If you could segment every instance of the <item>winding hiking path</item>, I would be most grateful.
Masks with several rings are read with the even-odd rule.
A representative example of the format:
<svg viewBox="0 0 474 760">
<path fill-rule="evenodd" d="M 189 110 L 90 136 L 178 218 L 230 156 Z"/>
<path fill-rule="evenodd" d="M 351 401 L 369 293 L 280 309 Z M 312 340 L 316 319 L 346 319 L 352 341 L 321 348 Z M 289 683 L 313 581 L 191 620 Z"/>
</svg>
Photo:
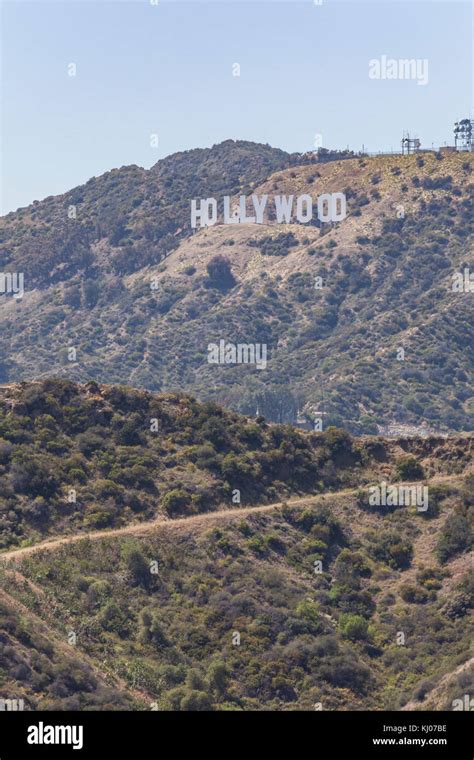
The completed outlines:
<svg viewBox="0 0 474 760">
<path fill-rule="evenodd" d="M 157 518 L 151 521 L 128 525 L 121 528 L 110 529 L 64 536 L 47 540 L 34 545 L 0 553 L 0 562 L 10 562 L 14 560 L 23 559 L 38 552 L 54 550 L 62 546 L 76 543 L 82 541 L 93 541 L 115 537 L 120 537 L 129 535 L 136 536 L 148 535 L 158 529 L 182 529 L 207 523 L 269 512 L 282 507 L 285 503 L 291 506 L 310 506 L 332 496 L 337 497 L 354 495 L 359 489 L 346 489 L 339 491 L 326 493 L 319 495 L 303 497 L 261 506 L 219 510 L 196 515 L 184 518 L 170 519 Z"/>
<path fill-rule="evenodd" d="M 44 591 L 32 580 L 21 574 L 19 565 L 7 566 L 37 553 L 47 552 L 73 544 L 125 536 L 145 536 L 158 530 L 185 531 L 202 525 L 223 522 L 256 514 L 264 514 L 280 509 L 286 504 L 293 507 L 309 507 L 331 500 L 354 496 L 362 488 L 368 488 L 368 485 L 296 498 L 261 506 L 225 509 L 173 520 L 159 517 L 147 522 L 128 525 L 124 527 L 56 537 L 37 544 L 0 553 L 0 564 L 6 577 L 11 576 L 14 582 L 26 584 L 34 595 L 45 604 Z M 100 665 L 84 651 L 69 644 L 53 625 L 44 620 L 35 612 L 20 601 L 15 594 L 0 587 L 0 602 L 22 616 L 29 618 L 39 632 L 50 640 L 56 650 L 87 665 L 101 684 L 117 689 L 145 704 L 153 704 L 153 697 L 146 690 L 133 687 L 117 674 L 106 670 L 105 661 Z M 383 591 L 392 590 L 408 579 L 408 571 L 396 579 L 392 577 L 381 583 Z M 464 555 L 452 561 L 455 578 L 467 569 L 470 559 Z M 474 661 L 470 660 L 461 665 L 452 673 L 444 675 L 437 690 L 450 682 L 451 678 L 467 669 Z M 437 475 L 430 479 L 430 483 L 439 483 L 462 479 L 466 473 L 452 475 Z M 432 535 L 420 555 L 427 560 L 434 547 L 434 535 Z M 347 514 L 347 510 L 353 514 L 354 506 L 338 504 L 336 512 Z M 366 527 L 363 520 L 355 522 L 352 527 L 358 533 Z M 420 703 L 410 702 L 401 709 L 408 710 L 419 708 Z M 397 485 L 419 485 L 419 483 L 397 483 Z M 427 540 L 425 535 L 415 540 Z M 411 568 L 412 576 L 417 568 Z M 431 523 L 432 528 L 436 520 Z"/>
<path fill-rule="evenodd" d="M 336 491 L 328 491 L 322 494 L 306 496 L 261 506 L 253 506 L 219 510 L 177 519 L 164 519 L 160 517 L 150 521 L 132 524 L 119 528 L 100 530 L 69 535 L 49 539 L 34 545 L 14 549 L 0 553 L 0 562 L 6 563 L 16 560 L 20 560 L 36 553 L 53 550 L 65 545 L 69 545 L 82 541 L 92 541 L 129 535 L 134 536 L 148 535 L 158 529 L 180 529 L 197 526 L 203 523 L 209 523 L 257 514 L 267 513 L 287 505 L 303 507 L 317 504 L 329 498 L 340 498 L 346 496 L 352 496 L 364 488 L 368 488 L 369 484 Z M 433 484 L 458 480 L 468 473 L 451 475 L 436 475 L 428 481 Z M 415 482 L 397 482 L 396 486 L 413 486 L 422 484 L 424 480 Z"/>
</svg>

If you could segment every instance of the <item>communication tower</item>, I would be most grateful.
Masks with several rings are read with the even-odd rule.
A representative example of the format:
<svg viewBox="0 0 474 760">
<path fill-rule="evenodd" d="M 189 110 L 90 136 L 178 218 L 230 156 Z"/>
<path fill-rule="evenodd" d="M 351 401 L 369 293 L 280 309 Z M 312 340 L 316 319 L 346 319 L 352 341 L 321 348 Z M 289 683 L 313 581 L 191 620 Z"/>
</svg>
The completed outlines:
<svg viewBox="0 0 474 760">
<path fill-rule="evenodd" d="M 402 154 L 407 154 L 407 155 L 415 153 L 419 151 L 421 145 L 421 141 L 418 137 L 410 138 L 409 132 L 404 133 L 402 138 L 401 143 Z"/>
<path fill-rule="evenodd" d="M 473 132 L 474 134 L 474 120 L 466 118 L 461 120 L 454 125 L 455 145 L 456 149 L 460 151 L 472 151 L 474 147 Z"/>
</svg>

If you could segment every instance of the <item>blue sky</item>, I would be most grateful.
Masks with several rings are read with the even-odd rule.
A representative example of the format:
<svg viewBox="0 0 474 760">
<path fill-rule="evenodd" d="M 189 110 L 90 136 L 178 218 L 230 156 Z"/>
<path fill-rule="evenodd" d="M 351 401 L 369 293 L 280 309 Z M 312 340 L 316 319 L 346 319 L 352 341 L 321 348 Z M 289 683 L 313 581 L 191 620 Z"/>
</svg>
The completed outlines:
<svg viewBox="0 0 474 760">
<path fill-rule="evenodd" d="M 452 122 L 470 115 L 472 99 L 472 8 L 469 2 L 343 2 L 328 0 L 317 6 L 312 0 L 166 1 L 102 2 L 65 0 L 55 2 L 8 0 L 2 1 L 2 105 L 1 213 L 71 188 L 115 167 L 133 163 L 146 167 L 175 151 L 208 146 L 229 138 L 266 142 L 290 151 L 312 150 L 316 134 L 321 134 L 323 147 L 381 150 L 398 147 L 404 128 L 420 136 L 425 147 L 452 142 Z M 412 80 L 375 80 L 368 77 L 369 59 L 382 57 L 428 59 L 429 81 L 425 87 Z M 158 147 L 150 147 L 150 134 L 158 134 Z M 76 77 L 68 76 L 69 63 L 76 63 Z M 233 63 L 240 64 L 240 77 L 233 76 Z"/>
</svg>

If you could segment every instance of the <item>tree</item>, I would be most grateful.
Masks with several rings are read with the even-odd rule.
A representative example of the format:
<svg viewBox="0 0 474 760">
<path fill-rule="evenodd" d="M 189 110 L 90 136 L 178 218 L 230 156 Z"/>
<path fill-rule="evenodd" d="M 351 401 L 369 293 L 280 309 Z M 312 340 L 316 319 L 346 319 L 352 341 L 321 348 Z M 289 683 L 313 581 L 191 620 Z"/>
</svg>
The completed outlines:
<svg viewBox="0 0 474 760">
<path fill-rule="evenodd" d="M 85 305 L 92 308 L 96 305 L 101 293 L 101 289 L 100 284 L 95 281 L 96 280 L 88 279 L 84 281 L 83 288 L 83 294 Z"/>
<path fill-rule="evenodd" d="M 134 582 L 138 585 L 140 585 L 146 588 L 150 585 L 151 578 L 150 569 L 147 561 L 139 549 L 133 548 L 127 553 L 126 560 L 126 566 L 131 575 Z"/>
<path fill-rule="evenodd" d="M 162 505 L 164 509 L 171 518 L 177 515 L 187 514 L 192 509 L 190 495 L 185 491 L 181 489 L 173 489 L 165 494 L 162 500 Z"/>
<path fill-rule="evenodd" d="M 200 691 L 188 691 L 183 697 L 180 704 L 180 710 L 185 711 L 208 711 L 212 710 L 212 704 L 209 696 L 207 693 Z"/>
<path fill-rule="evenodd" d="M 230 675 L 229 671 L 225 663 L 221 660 L 218 660 L 211 663 L 208 670 L 208 677 L 210 685 L 221 695 L 225 693 Z"/>
<path fill-rule="evenodd" d="M 346 584 L 354 588 L 360 588 L 360 577 L 370 577 L 371 571 L 364 556 L 359 552 L 353 552 L 348 549 L 343 549 L 338 556 L 334 568 L 334 575 L 339 584 Z"/>
<path fill-rule="evenodd" d="M 453 514 L 448 517 L 443 528 L 438 541 L 437 550 L 437 554 L 440 562 L 444 563 L 453 556 L 469 549 L 472 542 L 472 535 L 470 526 L 466 517 L 461 514 Z"/>
<path fill-rule="evenodd" d="M 73 308 L 79 308 L 81 304 L 81 290 L 78 284 L 75 284 L 66 288 L 63 293 L 63 302 Z"/>
<path fill-rule="evenodd" d="M 59 473 L 53 469 L 45 457 L 31 453 L 30 455 L 23 454 L 14 459 L 11 468 L 11 480 L 13 488 L 21 493 L 25 493 L 34 496 L 42 496 L 46 498 L 50 497 L 54 495 L 59 485 Z"/>
<path fill-rule="evenodd" d="M 413 546 L 409 539 L 401 537 L 398 532 L 393 530 L 384 532 L 375 533 L 372 548 L 372 554 L 376 559 L 386 563 L 391 567 L 398 569 L 404 569 L 410 566 L 413 555 Z"/>
<path fill-rule="evenodd" d="M 209 278 L 209 284 L 213 287 L 225 291 L 231 288 L 235 285 L 235 280 L 232 273 L 229 260 L 225 257 L 221 255 L 215 255 L 210 261 L 207 266 L 207 270 Z"/>
<path fill-rule="evenodd" d="M 99 616 L 101 625 L 105 630 L 116 633 L 121 636 L 125 636 L 128 631 L 128 625 L 127 616 L 113 600 L 109 600 Z"/>
<path fill-rule="evenodd" d="M 138 415 L 134 414 L 125 422 L 116 435 L 117 444 L 128 446 L 136 446 L 144 444 L 143 424 Z"/>
<path fill-rule="evenodd" d="M 421 480 L 424 476 L 424 470 L 420 463 L 412 456 L 407 455 L 402 457 L 397 461 L 396 470 L 397 477 L 401 480 Z"/>
<path fill-rule="evenodd" d="M 138 639 L 143 643 L 152 642 L 156 647 L 160 648 L 168 645 L 168 641 L 162 627 L 158 613 L 150 609 L 146 609 L 141 612 L 139 620 L 140 624 Z"/>
<path fill-rule="evenodd" d="M 353 641 L 363 640 L 367 639 L 368 633 L 368 623 L 366 619 L 359 615 L 348 613 L 344 613 L 340 616 L 339 625 L 343 636 Z"/>
</svg>

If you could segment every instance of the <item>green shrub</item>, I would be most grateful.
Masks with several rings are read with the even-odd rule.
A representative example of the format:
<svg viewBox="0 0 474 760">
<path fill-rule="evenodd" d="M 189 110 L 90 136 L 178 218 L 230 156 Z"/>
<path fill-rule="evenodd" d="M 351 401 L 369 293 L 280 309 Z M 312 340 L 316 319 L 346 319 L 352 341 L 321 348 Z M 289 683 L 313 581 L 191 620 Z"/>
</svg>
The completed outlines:
<svg viewBox="0 0 474 760">
<path fill-rule="evenodd" d="M 211 688 L 215 689 L 219 695 L 225 694 L 230 676 L 230 672 L 225 662 L 221 660 L 218 660 L 211 663 L 207 672 L 207 676 Z"/>
<path fill-rule="evenodd" d="M 398 479 L 407 481 L 414 480 L 419 480 L 424 478 L 424 470 L 420 463 L 412 456 L 406 455 L 407 456 L 400 457 L 396 464 L 396 474 Z"/>
<path fill-rule="evenodd" d="M 368 636 L 368 623 L 366 619 L 359 615 L 348 613 L 343 613 L 339 619 L 339 626 L 343 636 L 353 641 L 366 640 Z"/>
<path fill-rule="evenodd" d="M 212 258 L 207 265 L 207 270 L 209 278 L 209 284 L 214 287 L 220 290 L 227 291 L 235 285 L 235 279 L 232 273 L 229 259 L 219 254 Z"/>
<path fill-rule="evenodd" d="M 129 622 L 126 614 L 118 605 L 114 600 L 109 600 L 99 615 L 99 621 L 104 629 L 110 632 L 116 633 L 120 636 L 123 637 L 127 635 L 129 628 Z"/>
<path fill-rule="evenodd" d="M 384 562 L 390 566 L 397 569 L 404 569 L 410 566 L 413 555 L 413 547 L 411 542 L 407 539 L 400 536 L 398 532 L 393 531 L 381 532 L 374 535 L 372 546 L 372 553 L 374 558 Z"/>
<path fill-rule="evenodd" d="M 403 600 L 409 603 L 422 604 L 426 603 L 431 597 L 429 592 L 421 586 L 416 586 L 408 584 L 405 584 L 400 587 L 400 595 Z"/>
<path fill-rule="evenodd" d="M 289 254 L 290 248 L 298 245 L 298 241 L 292 232 L 282 233 L 273 236 L 266 236 L 257 241 L 253 241 L 253 245 L 258 246 L 262 255 L 269 256 L 286 256 Z"/>
<path fill-rule="evenodd" d="M 148 562 L 139 548 L 131 548 L 126 551 L 125 561 L 127 569 L 134 583 L 142 586 L 146 588 L 150 585 L 151 579 L 150 567 Z"/>
<path fill-rule="evenodd" d="M 447 518 L 437 544 L 437 555 L 440 562 L 444 563 L 454 556 L 468 550 L 472 545 L 472 534 L 471 527 L 467 518 L 461 514 L 454 513 Z"/>
<path fill-rule="evenodd" d="M 161 622 L 158 612 L 151 609 L 145 609 L 140 613 L 139 622 L 138 639 L 142 642 L 151 642 L 156 648 L 161 649 L 168 646 L 168 641 Z"/>
<path fill-rule="evenodd" d="M 186 691 L 181 698 L 179 709 L 182 711 L 208 711 L 212 710 L 212 703 L 210 697 L 206 692 L 198 691 Z"/>
<path fill-rule="evenodd" d="M 182 516 L 190 514 L 193 512 L 192 500 L 190 494 L 181 489 L 173 489 L 165 494 L 162 499 L 162 507 L 170 517 Z"/>
</svg>

